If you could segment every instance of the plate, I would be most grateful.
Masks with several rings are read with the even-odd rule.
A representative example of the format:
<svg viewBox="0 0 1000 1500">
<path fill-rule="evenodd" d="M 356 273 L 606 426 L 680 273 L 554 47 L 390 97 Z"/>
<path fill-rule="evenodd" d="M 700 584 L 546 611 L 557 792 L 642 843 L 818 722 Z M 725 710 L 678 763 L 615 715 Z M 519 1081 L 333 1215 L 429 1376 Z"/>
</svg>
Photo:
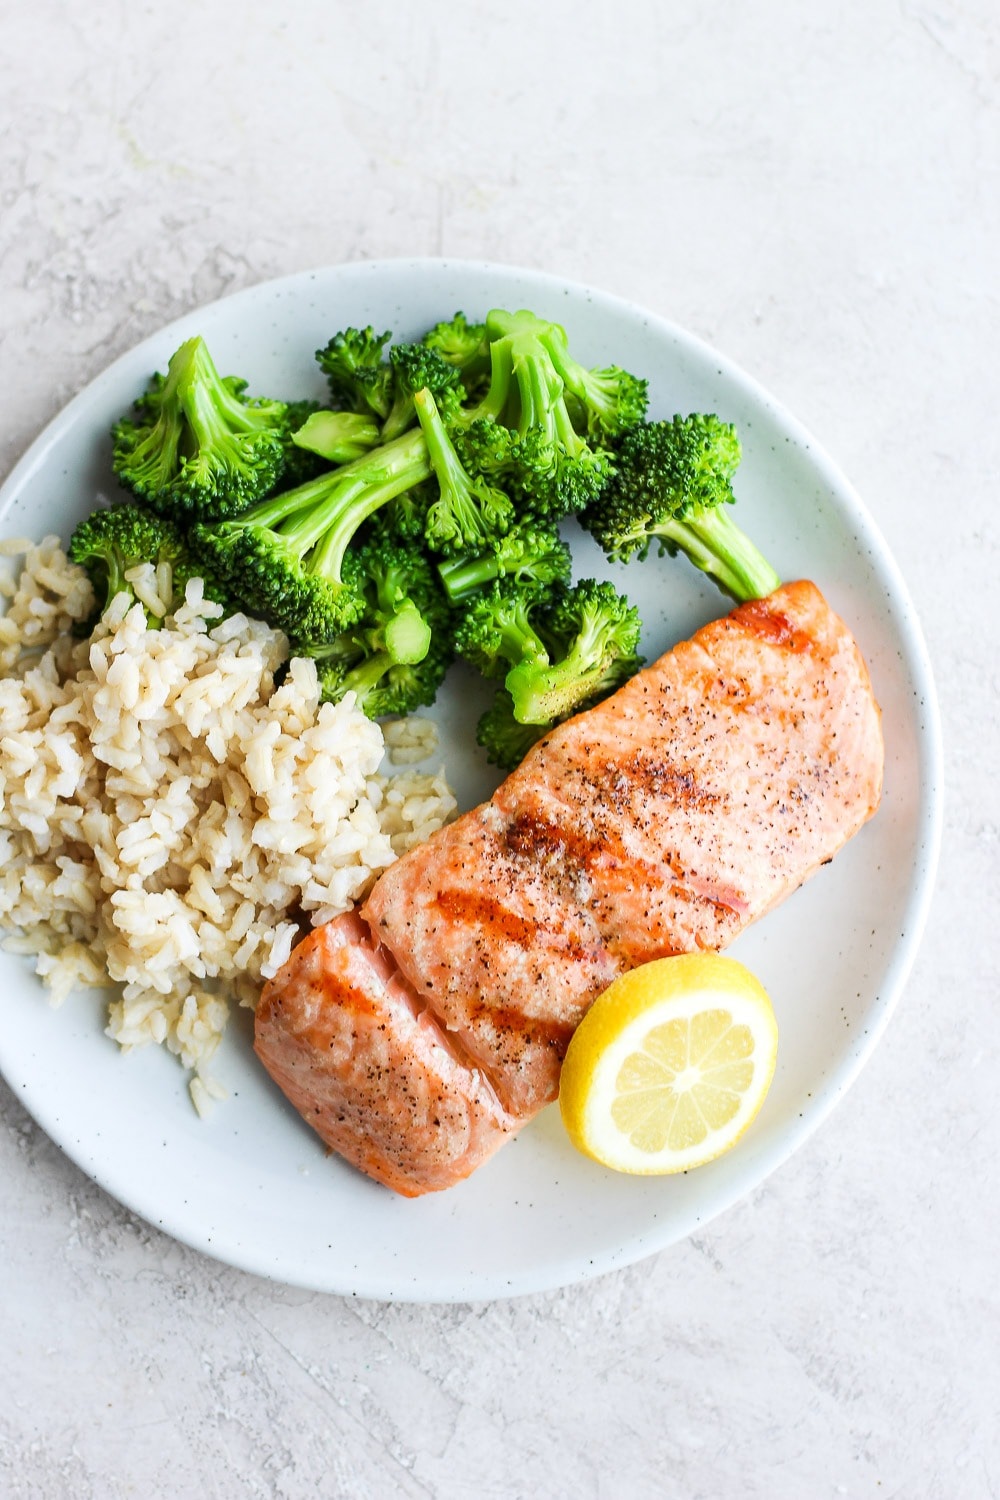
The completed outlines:
<svg viewBox="0 0 1000 1500">
<path fill-rule="evenodd" d="M 92 1178 L 128 1208 L 173 1237 L 236 1267 L 310 1289 L 382 1299 L 445 1301 L 490 1299 L 565 1285 L 635 1261 L 685 1237 L 754 1188 L 818 1127 L 868 1059 L 905 984 L 929 903 L 940 834 L 940 737 L 932 679 L 919 626 L 901 577 L 871 518 L 845 478 L 803 428 L 748 376 L 682 329 L 622 300 L 539 273 L 480 263 L 419 260 L 357 263 L 290 276 L 245 290 L 178 320 L 122 357 L 73 400 L 32 446 L 0 491 L 0 534 L 67 534 L 100 493 L 113 493 L 107 431 L 183 339 L 201 332 L 222 369 L 243 374 L 255 394 L 323 395 L 312 352 L 342 326 L 372 324 L 410 338 L 458 308 L 479 316 L 492 306 L 528 307 L 567 326 L 574 354 L 586 364 L 615 362 L 649 378 L 652 416 L 711 410 L 738 424 L 745 456 L 737 476 L 738 519 L 785 578 L 811 577 L 850 625 L 868 662 L 883 713 L 887 755 L 884 802 L 877 816 L 834 861 L 729 949 L 757 973 L 773 997 L 780 1028 L 780 1059 L 771 1092 L 752 1129 L 729 1155 L 687 1176 L 646 1180 L 617 1176 L 575 1154 L 552 1107 L 468 1181 L 441 1195 L 403 1201 L 331 1157 L 258 1067 L 250 1049 L 251 1017 L 236 1015 L 212 1069 L 232 1095 L 204 1121 L 189 1106 L 186 1076 L 174 1058 L 153 1047 L 123 1057 L 104 1034 L 103 996 L 82 992 L 54 1011 L 26 962 L 0 954 L 5 999 L 0 1068 L 11 1088 L 54 1141 Z M 613 576 L 639 607 L 645 623 L 643 650 L 650 659 L 726 608 L 723 597 L 686 562 L 654 559 L 610 569 L 594 544 L 576 531 L 575 576 Z M 477 682 L 457 670 L 436 705 L 448 775 L 464 808 L 488 795 L 496 782 L 472 740 Z"/>
</svg>

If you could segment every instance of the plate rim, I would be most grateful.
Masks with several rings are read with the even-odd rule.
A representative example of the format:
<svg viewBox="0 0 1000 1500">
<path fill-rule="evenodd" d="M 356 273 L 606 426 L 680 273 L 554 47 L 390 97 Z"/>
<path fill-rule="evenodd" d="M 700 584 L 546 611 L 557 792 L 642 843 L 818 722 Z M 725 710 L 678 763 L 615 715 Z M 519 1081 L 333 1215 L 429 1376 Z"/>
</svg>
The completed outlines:
<svg viewBox="0 0 1000 1500">
<path fill-rule="evenodd" d="M 909 588 L 878 524 L 851 481 L 811 431 L 757 379 L 712 344 L 668 318 L 622 296 L 552 272 L 490 260 L 439 256 L 359 259 L 309 268 L 257 281 L 189 309 L 139 339 L 93 375 L 43 427 L 0 483 L 0 525 L 4 521 L 20 490 L 86 408 L 96 386 L 112 382 L 116 373 L 150 344 L 178 337 L 197 317 L 331 277 L 349 284 L 352 277 L 419 274 L 429 270 L 515 278 L 553 293 L 584 299 L 642 321 L 703 361 L 712 361 L 721 376 L 763 407 L 793 436 L 841 504 L 859 521 L 880 571 L 890 579 L 901 628 L 899 642 L 922 708 L 917 736 L 920 792 L 915 828 L 917 855 L 910 875 L 901 936 L 894 942 L 875 1004 L 869 1006 L 863 1040 L 836 1063 L 811 1096 L 810 1105 L 765 1154 L 765 1160 L 748 1182 L 742 1177 L 712 1200 L 710 1213 L 692 1214 L 658 1231 L 655 1225 L 613 1252 L 561 1261 L 557 1271 L 547 1263 L 535 1277 L 521 1272 L 514 1288 L 501 1277 L 471 1278 L 468 1284 L 451 1289 L 410 1290 L 368 1286 L 362 1276 L 356 1289 L 343 1283 L 319 1285 L 314 1277 L 267 1265 L 241 1245 L 217 1246 L 185 1228 L 134 1206 L 120 1186 L 88 1162 L 81 1144 L 67 1137 L 44 1100 L 37 1100 L 11 1072 L 4 1048 L 0 1044 L 0 1072 L 14 1096 L 73 1164 L 121 1205 L 171 1237 L 223 1264 L 283 1284 L 323 1293 L 411 1303 L 473 1302 L 528 1295 L 571 1285 L 637 1262 L 685 1239 L 754 1191 L 819 1129 L 865 1067 L 895 1012 L 915 963 L 933 899 L 943 833 L 943 744 L 941 718 L 929 651 Z"/>
</svg>

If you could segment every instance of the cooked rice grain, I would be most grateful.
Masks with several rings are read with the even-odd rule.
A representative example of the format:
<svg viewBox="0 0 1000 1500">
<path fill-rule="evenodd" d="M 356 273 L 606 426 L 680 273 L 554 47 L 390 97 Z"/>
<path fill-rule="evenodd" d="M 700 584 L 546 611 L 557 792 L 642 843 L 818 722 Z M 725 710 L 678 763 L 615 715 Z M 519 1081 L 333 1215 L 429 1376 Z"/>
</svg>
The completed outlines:
<svg viewBox="0 0 1000 1500">
<path fill-rule="evenodd" d="M 230 1000 L 253 1007 L 264 980 L 279 970 L 304 924 L 317 925 L 351 908 L 387 864 L 453 817 L 456 803 L 442 775 L 379 775 L 384 735 L 352 703 L 320 704 L 314 662 L 295 658 L 277 689 L 274 675 L 288 657 L 285 636 L 241 615 L 219 621 L 220 609 L 202 599 L 199 581 L 189 584 L 185 604 L 161 629 L 147 629 L 143 608 L 120 595 L 90 639 L 74 640 L 71 628 L 94 608 L 89 582 L 51 536 L 38 546 L 23 541 L 2 544 L 0 645 L 0 920 L 8 948 L 31 954 L 55 1004 L 77 986 L 116 983 L 120 991 L 110 1007 L 109 1032 L 125 1049 L 151 1042 L 164 1044 L 195 1072 L 191 1096 L 201 1112 L 224 1091 L 203 1072 L 224 1031 Z M 399 745 L 433 747 L 433 732 L 421 724 L 389 731 Z"/>
</svg>

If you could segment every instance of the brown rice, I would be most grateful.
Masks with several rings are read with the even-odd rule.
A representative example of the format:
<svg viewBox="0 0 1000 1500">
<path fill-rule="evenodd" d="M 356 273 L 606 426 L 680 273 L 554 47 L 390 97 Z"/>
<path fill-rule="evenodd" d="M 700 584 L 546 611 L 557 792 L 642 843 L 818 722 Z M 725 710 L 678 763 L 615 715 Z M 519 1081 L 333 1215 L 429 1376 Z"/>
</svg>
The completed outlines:
<svg viewBox="0 0 1000 1500">
<path fill-rule="evenodd" d="M 348 700 L 321 705 L 313 662 L 294 658 L 277 688 L 274 675 L 288 656 L 283 635 L 239 614 L 222 621 L 220 609 L 202 599 L 199 581 L 189 584 L 185 604 L 159 629 L 147 628 L 144 609 L 120 595 L 90 638 L 74 639 L 71 628 L 93 609 L 89 583 L 52 538 L 0 544 L 12 564 L 0 584 L 7 606 L 0 618 L 0 921 L 7 947 L 30 954 L 56 1005 L 77 985 L 117 985 L 107 1029 L 123 1048 L 162 1042 L 193 1072 L 192 1094 L 199 1109 L 222 1090 L 204 1072 L 223 1032 L 231 1001 L 254 1006 L 263 980 L 280 968 L 302 928 L 349 910 L 387 864 L 453 816 L 456 804 L 441 774 L 380 774 L 384 733 Z M 389 728 L 390 754 L 403 761 L 422 759 L 434 748 L 434 726 L 412 719 Z M 138 579 L 139 596 L 156 607 L 156 578 Z"/>
</svg>

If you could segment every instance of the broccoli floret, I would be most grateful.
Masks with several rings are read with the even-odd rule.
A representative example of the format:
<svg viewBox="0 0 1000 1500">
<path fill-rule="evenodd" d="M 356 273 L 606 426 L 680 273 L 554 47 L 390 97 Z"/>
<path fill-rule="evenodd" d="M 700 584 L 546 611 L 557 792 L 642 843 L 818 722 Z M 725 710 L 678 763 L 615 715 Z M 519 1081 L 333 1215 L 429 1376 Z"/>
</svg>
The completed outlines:
<svg viewBox="0 0 1000 1500">
<path fill-rule="evenodd" d="M 740 444 L 735 428 L 714 415 L 693 415 L 643 424 L 625 433 L 617 451 L 615 473 L 581 519 L 608 555 L 623 562 L 636 553 L 645 557 L 654 541 L 669 554 L 683 553 L 737 601 L 766 596 L 778 587 L 781 579 L 753 543 L 731 519 L 725 507 L 735 501 L 731 482 L 740 460 Z"/>
<path fill-rule="evenodd" d="M 429 655 L 417 664 L 394 663 L 389 652 L 385 651 L 361 659 L 353 667 L 341 662 L 318 662 L 318 674 L 322 701 L 339 701 L 349 692 L 354 692 L 356 705 L 371 719 L 408 714 L 423 706 L 433 703 L 448 666 L 448 661 Z"/>
<path fill-rule="evenodd" d="M 315 408 L 307 414 L 303 423 L 292 433 L 292 441 L 297 447 L 334 464 L 346 463 L 362 456 L 377 444 L 380 438 L 379 424 L 372 418 L 358 413 Z"/>
<path fill-rule="evenodd" d="M 427 510 L 424 539 L 430 548 L 446 552 L 485 548 L 493 539 L 507 531 L 513 518 L 513 504 L 507 495 L 483 477 L 470 474 L 460 460 L 434 396 L 429 389 L 420 389 L 414 396 L 417 414 L 440 493 Z"/>
<path fill-rule="evenodd" d="M 185 550 L 180 530 L 169 521 L 131 503 L 95 511 L 77 526 L 71 536 L 68 549 L 70 559 L 85 569 L 93 586 L 100 614 L 104 613 L 119 594 L 126 593 L 132 602 L 136 601 L 135 583 L 125 575 L 144 564 L 151 564 L 156 574 L 157 593 L 165 606 L 159 613 L 146 609 L 147 619 L 161 617 L 169 612 L 174 599 L 174 566 Z"/>
<path fill-rule="evenodd" d="M 473 596 L 459 612 L 456 626 L 455 643 L 457 653 L 488 678 L 506 678 L 512 667 L 523 662 L 547 663 L 549 658 L 545 643 L 532 624 L 532 613 L 546 597 L 546 591 L 539 586 L 505 579 L 495 582 L 490 588 Z"/>
<path fill-rule="evenodd" d="M 121 483 L 157 511 L 182 520 L 189 517 L 208 519 L 240 512 L 272 490 L 288 466 L 292 431 L 301 418 L 296 403 L 245 398 L 246 383 L 234 377 L 221 377 L 202 338 L 188 339 L 172 356 L 165 375 L 155 375 L 146 394 L 136 404 L 136 419 L 124 418 L 113 427 L 113 469 Z"/>
<path fill-rule="evenodd" d="M 98 615 L 103 615 L 119 593 L 126 593 L 132 602 L 142 602 L 148 624 L 156 626 L 184 602 L 186 585 L 190 578 L 206 574 L 190 554 L 179 526 L 167 519 L 128 502 L 111 508 L 96 510 L 76 527 L 69 541 L 68 556 L 87 571 L 98 603 Z M 229 608 L 228 592 L 210 570 L 204 586 L 204 596 Z"/>
<path fill-rule="evenodd" d="M 546 726 L 519 723 L 514 717 L 513 700 L 505 688 L 499 688 L 493 703 L 479 719 L 476 732 L 477 743 L 486 750 L 488 760 L 504 771 L 514 770 L 529 751 L 547 731 Z"/>
<path fill-rule="evenodd" d="M 417 419 L 413 396 L 418 390 L 427 389 L 439 400 L 445 399 L 445 392 L 453 392 L 456 405 L 464 394 L 459 370 L 443 358 L 437 351 L 422 344 L 402 343 L 391 346 L 389 357 L 394 379 L 393 401 L 382 428 L 382 441 L 390 440 L 413 426 Z"/>
<path fill-rule="evenodd" d="M 551 322 L 543 339 L 554 365 L 566 388 L 579 401 L 587 434 L 600 440 L 616 437 L 645 418 L 648 402 L 648 382 L 616 366 L 588 369 L 575 360 L 569 352 L 567 334 L 561 326 Z"/>
<path fill-rule="evenodd" d="M 372 537 L 378 536 L 398 541 L 412 543 L 417 550 L 423 549 L 427 511 L 439 494 L 436 482 L 432 478 L 395 498 L 379 509 L 366 525 L 366 534 Z"/>
<path fill-rule="evenodd" d="M 437 568 L 446 592 L 452 604 L 457 604 L 476 591 L 501 578 L 529 581 L 545 586 L 569 581 L 571 570 L 571 552 L 555 528 L 529 521 L 514 527 L 505 535 L 494 540 L 486 550 L 456 555 L 442 561 Z"/>
<path fill-rule="evenodd" d="M 501 477 L 514 489 L 520 513 L 552 521 L 584 509 L 598 494 L 611 469 L 611 455 L 603 440 L 593 442 L 576 430 L 567 401 L 567 389 L 554 363 L 549 344 L 562 330 L 527 311 L 512 313 L 494 309 L 486 319 L 491 362 L 490 384 L 482 400 L 465 414 L 464 425 L 470 429 L 476 424 L 493 423 L 510 433 L 492 435 L 480 425 L 467 436 L 464 455 L 470 455 L 470 443 L 474 444 L 480 470 Z"/>
<path fill-rule="evenodd" d="M 471 395 L 490 374 L 490 359 L 485 323 L 470 323 L 462 312 L 457 312 L 451 320 L 439 322 L 425 334 L 422 342 L 460 370 L 463 384 Z"/>
<path fill-rule="evenodd" d="M 507 579 L 476 595 L 460 610 L 455 639 L 457 652 L 487 678 L 502 678 L 509 701 L 499 697 L 481 723 L 480 739 L 499 765 L 509 766 L 531 740 L 516 735 L 507 722 L 509 716 L 520 726 L 534 726 L 539 734 L 620 686 L 642 665 L 636 651 L 641 625 L 637 610 L 607 582 L 584 580 L 571 588 L 560 584 L 549 590 Z"/>
<path fill-rule="evenodd" d="M 490 418 L 459 412 L 452 424 L 452 438 L 461 462 L 471 472 L 482 475 L 501 485 L 509 483 L 517 476 L 517 434 L 502 424 Z"/>
<path fill-rule="evenodd" d="M 376 417 L 381 423 L 391 408 L 394 383 L 393 368 L 384 357 L 384 348 L 392 336 L 389 330 L 378 336 L 370 325 L 363 329 L 349 328 L 334 335 L 324 348 L 316 351 L 316 359 L 327 378 L 333 403 L 338 408 Z"/>
<path fill-rule="evenodd" d="M 506 675 L 505 686 L 512 698 L 514 718 L 520 723 L 549 726 L 565 719 L 619 687 L 637 671 L 642 662 L 636 651 L 641 628 L 639 612 L 609 583 L 586 579 L 569 588 L 563 586 L 535 618 L 536 630 L 549 649 L 546 660 L 521 659 Z"/>
<path fill-rule="evenodd" d="M 536 431 L 521 435 L 500 423 L 479 416 L 470 421 L 459 411 L 450 428 L 456 451 L 468 473 L 481 476 L 511 496 L 518 519 L 552 527 L 565 516 L 583 509 L 596 496 L 610 469 L 610 453 L 604 452 L 571 464 L 559 459 L 546 436 Z"/>
<path fill-rule="evenodd" d="M 367 651 L 387 647 L 396 663 L 415 664 L 428 654 L 432 637 L 452 654 L 451 610 L 439 584 L 434 567 L 426 555 L 397 540 L 376 536 L 350 551 L 345 561 L 345 575 L 365 598 L 366 606 L 359 629 L 366 633 L 364 643 Z"/>
<path fill-rule="evenodd" d="M 288 403 L 287 419 L 288 437 L 284 455 L 284 465 L 279 482 L 280 488 L 293 488 L 323 472 L 329 461 L 322 455 L 298 442 L 298 435 L 312 418 L 323 410 L 318 402 L 309 400 L 297 400 Z M 365 449 L 359 449 L 358 454 L 350 456 L 359 456 Z"/>
<path fill-rule="evenodd" d="M 345 560 L 345 572 L 366 603 L 360 620 L 329 643 L 307 648 L 316 661 L 324 700 L 336 701 L 352 690 L 359 706 L 371 717 L 408 712 L 432 701 L 453 657 L 450 610 L 436 582 L 433 569 L 427 558 L 395 543 L 377 539 L 352 550 Z"/>
<path fill-rule="evenodd" d="M 276 495 L 231 520 L 196 526 L 190 536 L 195 555 L 208 557 L 250 613 L 256 614 L 301 642 L 328 642 L 362 617 L 365 599 L 343 566 L 348 548 L 362 524 L 384 504 L 426 480 L 431 472 L 423 436 L 417 428 L 392 443 L 380 445 L 361 458 L 323 474 L 296 489 Z"/>
</svg>

